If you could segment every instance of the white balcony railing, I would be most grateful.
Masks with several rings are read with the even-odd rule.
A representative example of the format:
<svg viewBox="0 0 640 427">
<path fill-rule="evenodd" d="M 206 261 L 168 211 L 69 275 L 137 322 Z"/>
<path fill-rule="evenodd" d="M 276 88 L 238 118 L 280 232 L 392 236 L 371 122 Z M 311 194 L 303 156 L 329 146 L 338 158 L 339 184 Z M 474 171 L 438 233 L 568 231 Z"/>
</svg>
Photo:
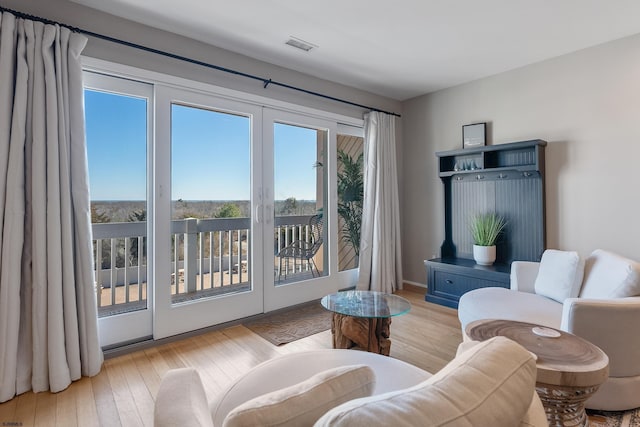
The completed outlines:
<svg viewBox="0 0 640 427">
<path fill-rule="evenodd" d="M 172 235 L 171 277 L 165 280 L 170 286 L 173 302 L 226 292 L 234 292 L 249 289 L 251 273 L 250 262 L 250 218 L 229 218 L 201 219 L 190 218 L 172 221 L 171 229 Z M 147 271 L 146 252 L 147 241 L 146 222 L 128 222 L 124 223 L 93 223 L 95 274 L 99 313 L 100 317 L 145 308 L 147 296 Z M 274 255 L 294 239 L 310 239 L 308 224 L 310 215 L 302 216 L 283 216 L 275 218 Z M 300 272 L 308 267 L 304 264 L 291 263 L 290 273 Z"/>
</svg>

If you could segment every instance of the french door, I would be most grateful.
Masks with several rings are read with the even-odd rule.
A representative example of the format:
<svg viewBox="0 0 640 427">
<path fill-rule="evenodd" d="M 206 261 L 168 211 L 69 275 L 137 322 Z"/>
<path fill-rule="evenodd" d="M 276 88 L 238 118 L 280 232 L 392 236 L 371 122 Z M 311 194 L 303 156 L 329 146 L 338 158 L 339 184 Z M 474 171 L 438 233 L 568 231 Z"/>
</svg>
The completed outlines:
<svg viewBox="0 0 640 427">
<path fill-rule="evenodd" d="M 265 109 L 263 115 L 263 135 L 264 149 L 263 156 L 264 182 L 269 183 L 265 192 L 266 210 L 265 237 L 263 246 L 265 271 L 264 278 L 264 310 L 269 311 L 319 298 L 338 289 L 340 282 L 334 277 L 336 261 L 335 241 L 333 237 L 336 225 L 334 216 L 335 202 L 329 195 L 335 193 L 335 180 L 329 180 L 329 176 L 335 176 L 335 155 L 336 123 L 272 109 Z M 272 272 L 267 266 L 273 266 Z"/>
<path fill-rule="evenodd" d="M 95 275 L 95 287 L 97 295 L 99 336 L 101 345 L 105 347 L 138 340 L 153 335 L 151 302 L 154 289 L 150 276 L 154 266 L 154 260 L 150 252 L 154 239 L 146 214 L 154 210 L 149 178 L 152 174 L 153 132 L 153 85 L 145 83 L 85 71 L 84 80 L 85 121 L 90 185 Z"/>
<path fill-rule="evenodd" d="M 356 270 L 338 271 L 339 242 L 336 191 L 336 121 L 306 115 L 159 83 L 153 84 L 88 72 L 85 76 L 85 96 L 96 272 L 101 346 L 114 346 L 150 337 L 157 339 L 313 300 L 354 284 Z"/>
<path fill-rule="evenodd" d="M 263 148 L 259 141 L 262 111 L 260 107 L 213 97 L 180 89 L 158 86 L 156 90 L 156 142 L 154 199 L 156 204 L 154 224 L 156 268 L 153 275 L 156 288 L 154 306 L 154 338 L 161 338 L 257 314 L 263 312 L 263 288 L 261 279 L 264 268 L 260 250 L 264 233 L 261 159 Z"/>
</svg>

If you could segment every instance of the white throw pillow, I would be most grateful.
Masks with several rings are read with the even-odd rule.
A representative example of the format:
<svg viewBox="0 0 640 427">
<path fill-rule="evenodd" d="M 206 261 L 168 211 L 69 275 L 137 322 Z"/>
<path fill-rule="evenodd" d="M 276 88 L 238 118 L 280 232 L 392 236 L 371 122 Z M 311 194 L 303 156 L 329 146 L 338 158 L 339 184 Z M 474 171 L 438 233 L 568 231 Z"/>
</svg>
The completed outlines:
<svg viewBox="0 0 640 427">
<path fill-rule="evenodd" d="M 373 427 L 378 426 L 518 426 L 530 407 L 535 390 L 536 364 L 530 353 L 521 346 L 505 337 L 495 337 L 472 347 L 458 356 L 434 376 L 418 385 L 406 389 L 349 401 L 331 410 L 319 419 L 315 426 Z"/>
<path fill-rule="evenodd" d="M 372 369 L 365 365 L 349 365 L 323 371 L 298 384 L 257 397 L 240 405 L 229 413 L 223 423 L 223 427 L 260 426 L 277 426 L 281 427 L 292 426 L 311 426 L 325 413 L 336 406 L 353 399 L 370 396 L 375 384 L 375 375 Z"/>
<path fill-rule="evenodd" d="M 640 263 L 634 261 L 604 250 L 597 249 L 587 258 L 585 269 L 585 281 L 580 294 L 581 298 L 605 299 L 631 297 L 640 295 Z"/>
<path fill-rule="evenodd" d="M 582 283 L 585 263 L 580 257 L 577 252 L 548 249 L 543 252 L 538 273 L 534 285 L 535 293 L 562 303 L 568 298 L 574 298 L 578 296 Z"/>
</svg>

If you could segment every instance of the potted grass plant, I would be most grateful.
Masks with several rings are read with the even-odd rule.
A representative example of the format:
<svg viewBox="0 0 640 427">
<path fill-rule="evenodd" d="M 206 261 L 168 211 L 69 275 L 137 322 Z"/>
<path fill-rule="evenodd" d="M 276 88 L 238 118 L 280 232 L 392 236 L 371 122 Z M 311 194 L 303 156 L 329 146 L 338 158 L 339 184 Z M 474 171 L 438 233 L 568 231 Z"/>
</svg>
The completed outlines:
<svg viewBox="0 0 640 427">
<path fill-rule="evenodd" d="M 504 218 L 496 213 L 491 212 L 489 213 L 480 213 L 473 216 L 470 225 L 470 229 L 473 241 L 473 253 L 475 262 L 480 265 L 491 265 L 495 262 L 496 256 L 496 243 L 499 236 L 506 226 L 506 222 Z"/>
</svg>

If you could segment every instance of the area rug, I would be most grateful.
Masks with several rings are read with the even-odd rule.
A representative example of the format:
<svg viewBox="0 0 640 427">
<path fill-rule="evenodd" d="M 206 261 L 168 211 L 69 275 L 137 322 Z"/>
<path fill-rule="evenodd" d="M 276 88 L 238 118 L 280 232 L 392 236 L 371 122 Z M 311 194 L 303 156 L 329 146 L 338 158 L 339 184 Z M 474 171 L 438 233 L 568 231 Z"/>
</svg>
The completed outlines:
<svg viewBox="0 0 640 427">
<path fill-rule="evenodd" d="M 322 307 L 319 301 L 313 301 L 315 302 L 297 306 L 287 310 L 265 315 L 257 319 L 243 323 L 245 327 L 251 330 L 276 346 L 282 345 L 326 330 L 331 328 L 331 313 Z"/>
<path fill-rule="evenodd" d="M 587 410 L 588 415 L 591 427 L 635 427 L 640 426 L 640 408 L 628 411 L 605 411 Z"/>
</svg>

